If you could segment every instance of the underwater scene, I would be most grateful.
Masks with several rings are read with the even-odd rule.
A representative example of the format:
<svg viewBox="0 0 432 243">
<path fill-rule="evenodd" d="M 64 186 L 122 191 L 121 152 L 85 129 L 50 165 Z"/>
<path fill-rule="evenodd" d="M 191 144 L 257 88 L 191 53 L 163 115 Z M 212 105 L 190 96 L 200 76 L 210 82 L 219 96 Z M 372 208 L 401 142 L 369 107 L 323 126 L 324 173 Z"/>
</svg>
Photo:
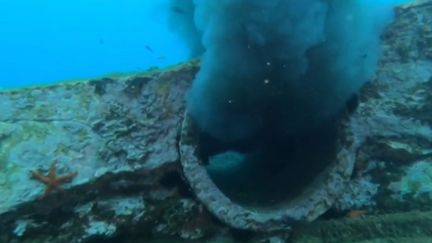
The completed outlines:
<svg viewBox="0 0 432 243">
<path fill-rule="evenodd" d="M 41 1 L 0 0 L 0 243 L 317 243 L 432 243 L 432 0 L 109 0 Z"/>
</svg>

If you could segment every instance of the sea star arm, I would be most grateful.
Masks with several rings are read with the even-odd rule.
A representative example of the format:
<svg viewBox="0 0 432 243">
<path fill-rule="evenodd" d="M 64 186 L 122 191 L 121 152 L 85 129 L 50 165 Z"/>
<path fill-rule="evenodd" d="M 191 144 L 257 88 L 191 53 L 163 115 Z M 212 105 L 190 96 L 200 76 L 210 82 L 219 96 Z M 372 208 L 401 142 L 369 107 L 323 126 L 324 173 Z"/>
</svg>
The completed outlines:
<svg viewBox="0 0 432 243">
<path fill-rule="evenodd" d="M 75 172 L 60 176 L 57 176 L 56 170 L 57 168 L 57 161 L 53 161 L 50 167 L 47 175 L 42 174 L 38 171 L 31 171 L 31 178 L 35 179 L 42 182 L 46 185 L 46 188 L 44 193 L 42 197 L 43 198 L 51 192 L 51 191 L 56 190 L 64 191 L 65 190 L 61 187 L 61 183 L 62 184 L 70 181 L 79 173 Z"/>
<path fill-rule="evenodd" d="M 31 171 L 31 178 L 38 180 L 48 185 L 49 184 L 51 180 L 47 177 L 41 174 L 40 172 L 36 171 Z"/>
<path fill-rule="evenodd" d="M 56 177 L 57 161 L 58 160 L 54 160 L 51 165 L 49 169 L 48 177 L 51 179 L 55 179 Z"/>
<path fill-rule="evenodd" d="M 58 183 L 59 184 L 65 183 L 66 182 L 70 182 L 73 178 L 77 176 L 78 173 L 76 172 L 72 172 L 74 173 L 70 173 L 62 176 L 57 177 L 56 180 Z"/>
</svg>

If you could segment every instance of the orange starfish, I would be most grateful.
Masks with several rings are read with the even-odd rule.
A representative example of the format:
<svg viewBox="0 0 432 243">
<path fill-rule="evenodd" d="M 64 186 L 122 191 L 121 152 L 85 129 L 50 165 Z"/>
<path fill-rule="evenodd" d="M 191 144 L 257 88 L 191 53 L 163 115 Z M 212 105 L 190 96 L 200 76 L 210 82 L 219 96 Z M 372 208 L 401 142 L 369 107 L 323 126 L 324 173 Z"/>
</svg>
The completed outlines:
<svg viewBox="0 0 432 243">
<path fill-rule="evenodd" d="M 43 175 L 41 172 L 37 171 L 31 171 L 31 178 L 39 181 L 45 184 L 46 186 L 45 192 L 41 198 L 43 198 L 48 195 L 51 191 L 56 190 L 64 191 L 64 189 L 60 185 L 69 182 L 79 173 L 75 172 L 60 176 L 57 176 L 56 170 L 57 166 L 57 160 L 53 161 L 49 169 L 48 175 Z"/>
<path fill-rule="evenodd" d="M 368 213 L 366 210 L 353 210 L 349 211 L 346 215 L 347 218 L 358 218 L 364 216 Z"/>
</svg>

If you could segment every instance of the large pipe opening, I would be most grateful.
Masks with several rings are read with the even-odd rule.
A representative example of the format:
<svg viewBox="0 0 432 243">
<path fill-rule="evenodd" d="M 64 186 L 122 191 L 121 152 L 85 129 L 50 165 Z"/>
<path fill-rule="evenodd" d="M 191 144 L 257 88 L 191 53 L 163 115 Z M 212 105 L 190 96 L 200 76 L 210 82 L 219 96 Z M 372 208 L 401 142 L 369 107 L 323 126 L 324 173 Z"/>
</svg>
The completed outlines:
<svg viewBox="0 0 432 243">
<path fill-rule="evenodd" d="M 181 161 L 185 176 L 198 199 L 217 217 L 234 228 L 263 231 L 286 229 L 299 222 L 314 220 L 328 210 L 352 173 L 355 153 L 348 148 L 339 148 L 339 138 L 350 138 L 349 134 L 342 134 L 337 127 L 338 122 L 329 122 L 306 133 L 285 135 L 273 132 L 272 129 L 250 140 L 246 140 L 239 143 L 226 143 L 211 138 L 199 131 L 191 117 L 187 113 L 183 122 L 180 144 Z"/>
</svg>

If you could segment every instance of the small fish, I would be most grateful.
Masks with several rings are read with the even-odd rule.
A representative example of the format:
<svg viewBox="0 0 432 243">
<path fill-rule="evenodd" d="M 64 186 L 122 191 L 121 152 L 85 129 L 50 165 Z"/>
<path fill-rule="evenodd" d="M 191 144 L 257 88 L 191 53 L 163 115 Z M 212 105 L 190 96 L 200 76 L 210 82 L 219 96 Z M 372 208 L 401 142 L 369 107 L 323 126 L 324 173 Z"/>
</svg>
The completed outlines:
<svg viewBox="0 0 432 243">
<path fill-rule="evenodd" d="M 176 13 L 179 14 L 184 14 L 185 12 L 183 9 L 177 6 L 171 6 L 171 10 Z"/>
<path fill-rule="evenodd" d="M 153 49 L 148 45 L 145 46 L 145 47 L 149 52 L 153 53 Z"/>
</svg>

